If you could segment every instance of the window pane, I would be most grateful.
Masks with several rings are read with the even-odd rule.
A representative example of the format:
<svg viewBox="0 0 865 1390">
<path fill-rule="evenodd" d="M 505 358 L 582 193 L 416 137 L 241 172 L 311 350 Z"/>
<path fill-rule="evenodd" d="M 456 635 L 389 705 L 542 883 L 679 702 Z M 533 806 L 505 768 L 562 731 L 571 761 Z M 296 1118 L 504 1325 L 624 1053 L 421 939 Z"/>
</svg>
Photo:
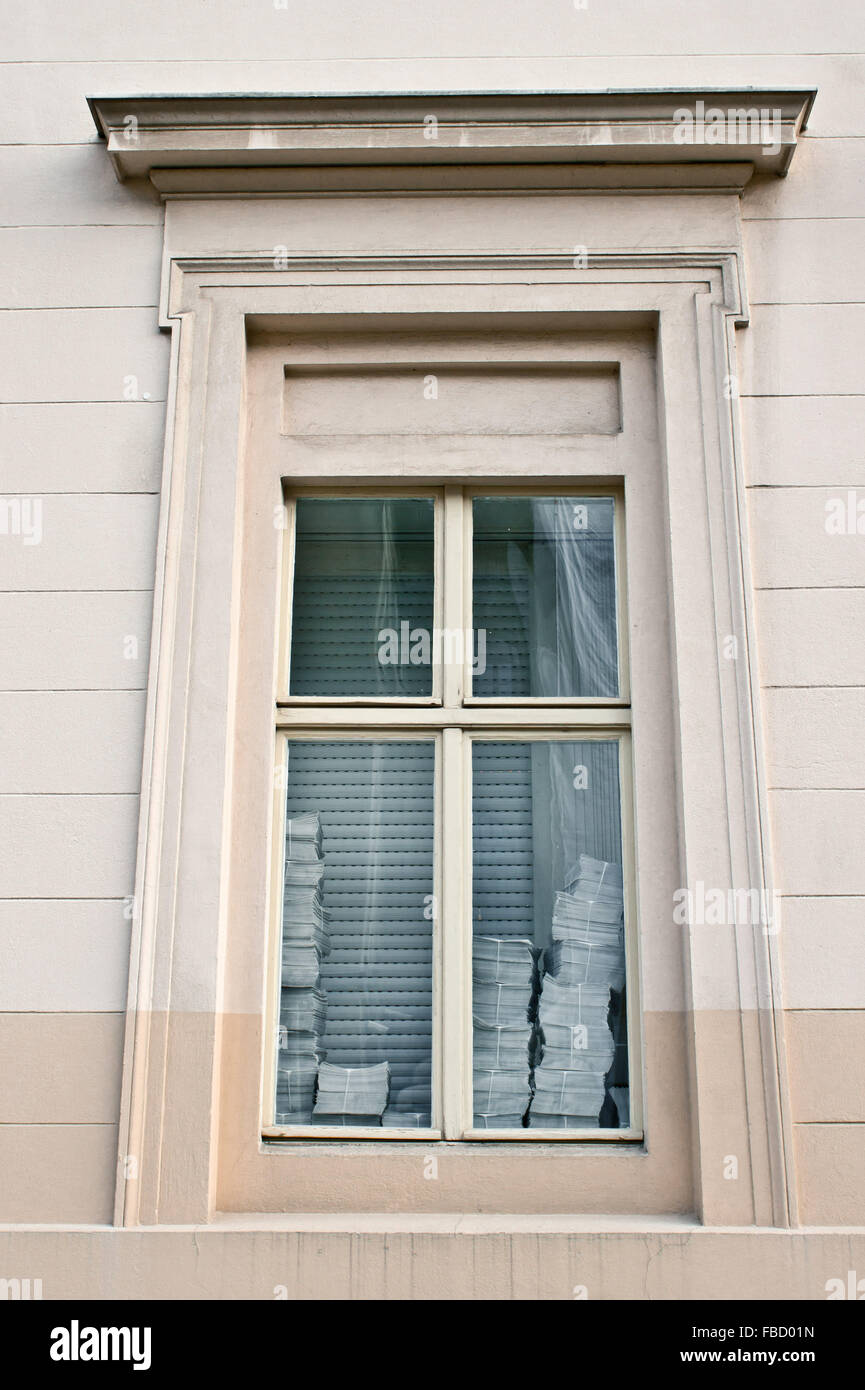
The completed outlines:
<svg viewBox="0 0 865 1390">
<path fill-rule="evenodd" d="M 473 743 L 473 1015 L 474 1123 L 476 1128 L 620 1128 L 628 1125 L 629 1106 L 618 743 L 613 740 L 495 742 L 478 740 Z"/>
<path fill-rule="evenodd" d="M 297 500 L 290 672 L 291 695 L 344 696 L 424 696 L 432 693 L 431 637 L 433 626 L 434 510 L 433 499 L 302 499 Z"/>
<path fill-rule="evenodd" d="M 295 740 L 288 743 L 281 987 L 276 1094 L 276 1123 L 429 1127 L 431 1106 L 433 835 L 435 744 L 430 740 L 339 740 Z"/>
<path fill-rule="evenodd" d="M 473 504 L 473 620 L 478 657 L 474 664 L 473 693 L 480 697 L 612 697 L 618 695 L 618 667 L 614 541 L 614 502 L 612 498 L 559 497 L 555 498 L 475 498 Z"/>
</svg>

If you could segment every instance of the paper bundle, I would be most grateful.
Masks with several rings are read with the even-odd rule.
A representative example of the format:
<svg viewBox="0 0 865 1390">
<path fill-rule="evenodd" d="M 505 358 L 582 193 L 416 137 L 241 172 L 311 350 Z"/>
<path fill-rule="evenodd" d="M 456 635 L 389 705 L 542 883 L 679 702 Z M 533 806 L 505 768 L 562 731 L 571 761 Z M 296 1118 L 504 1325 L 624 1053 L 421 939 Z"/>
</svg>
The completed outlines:
<svg viewBox="0 0 865 1390">
<path fill-rule="evenodd" d="M 571 937 L 582 940 L 587 939 L 586 927 L 615 928 L 622 924 L 623 906 L 621 893 L 616 901 L 606 897 L 595 897 L 575 886 L 573 891 L 556 893 L 553 918 L 554 930 L 554 939 L 567 939 Z M 608 931 L 606 935 L 615 937 L 615 932 Z M 601 939 L 606 934 L 601 930 Z"/>
<path fill-rule="evenodd" d="M 303 989 L 315 990 L 319 983 L 321 958 L 318 948 L 310 941 L 301 942 L 283 940 L 282 949 L 282 980 L 291 982 L 291 987 L 296 990 Z"/>
<path fill-rule="evenodd" d="M 306 857 L 289 857 L 287 848 L 284 879 L 286 890 L 293 894 L 298 902 L 304 906 L 311 906 L 311 900 L 306 897 L 303 890 L 318 888 L 322 880 L 324 869 L 323 860 L 313 860 Z M 295 849 L 299 848 L 297 837 L 293 835 L 292 839 Z M 285 844 L 288 846 L 288 836 Z"/>
<path fill-rule="evenodd" d="M 565 985 L 548 973 L 542 979 L 542 990 L 538 1003 L 538 1016 L 542 1034 L 552 1024 L 563 1025 L 569 1028 L 581 1025 L 591 1028 L 607 1028 L 610 1003 L 610 988 L 604 985 Z"/>
<path fill-rule="evenodd" d="M 624 985 L 624 947 L 621 929 L 617 927 L 614 939 L 608 943 L 597 940 L 597 928 L 589 927 L 593 937 L 589 940 L 555 940 L 545 953 L 546 971 L 563 984 L 571 985 L 584 984 L 603 984 L 620 991 Z"/>
<path fill-rule="evenodd" d="M 323 869 L 321 864 L 317 883 L 311 885 L 287 883 L 284 888 L 283 911 L 283 944 L 309 942 L 315 945 L 324 959 L 330 952 L 328 925 L 328 915 L 322 904 L 320 886 Z"/>
<path fill-rule="evenodd" d="M 327 1015 L 326 996 L 320 988 L 307 988 L 301 989 L 283 988 L 280 1013 L 280 1048 L 287 1047 L 296 1040 L 294 1034 L 312 1033 L 319 1037 L 323 1034 Z"/>
<path fill-rule="evenodd" d="M 317 862 L 321 860 L 322 834 L 318 812 L 307 812 L 288 819 L 286 825 L 286 859 L 295 864 L 305 861 Z"/>
<path fill-rule="evenodd" d="M 586 855 L 580 855 L 577 867 L 565 876 L 565 888 L 570 890 L 578 884 L 584 890 L 592 892 L 595 897 L 621 898 L 623 890 L 622 866 L 613 862 L 595 859 Z"/>
<path fill-rule="evenodd" d="M 501 983 L 531 991 L 534 981 L 536 966 L 536 952 L 533 944 L 527 938 L 478 936 L 473 937 L 473 977 L 476 982 L 489 983 Z"/>
<path fill-rule="evenodd" d="M 615 1053 L 615 1045 L 611 1031 L 606 1024 L 589 1027 L 583 1024 L 570 1025 L 547 1023 L 543 1025 L 542 1045 L 542 1062 L 544 1067 L 577 1071 L 600 1071 L 605 1075 L 612 1065 Z"/>
<path fill-rule="evenodd" d="M 510 1068 L 480 1068 L 475 1063 L 473 1084 L 474 1110 L 476 1114 L 488 1116 L 516 1113 L 523 1116 L 531 1099 L 528 1058 L 522 1069 Z"/>
<path fill-rule="evenodd" d="M 500 1067 L 521 1068 L 526 1061 L 531 1059 L 531 1054 L 534 1031 L 532 1024 L 487 1024 L 475 1018 L 473 1054 L 475 1067 L 486 1068 Z"/>
<path fill-rule="evenodd" d="M 589 1117 L 589 1122 L 595 1125 L 605 1097 L 604 1073 L 550 1068 L 544 1065 L 535 1070 L 535 1096 L 532 1112 Z"/>
<path fill-rule="evenodd" d="M 529 1019 L 531 992 L 526 986 L 505 984 L 494 982 L 482 982 L 474 981 L 473 986 L 473 1015 L 475 1022 L 480 1021 L 492 1025 L 520 1023 L 525 1024 Z"/>
<path fill-rule="evenodd" d="M 289 1059 L 286 1053 L 280 1052 L 277 1065 L 276 1086 L 276 1111 L 278 1116 L 289 1114 L 295 1115 L 311 1113 L 316 1082 L 317 1065 L 315 1061 Z M 296 1120 L 292 1123 L 304 1123 L 304 1120 Z"/>
<path fill-rule="evenodd" d="M 318 1071 L 318 1088 L 313 1112 L 315 1116 L 344 1117 L 343 1123 L 380 1125 L 382 1116 L 387 1106 L 390 1081 L 390 1068 L 387 1062 L 367 1066 L 345 1067 L 322 1062 Z"/>
</svg>

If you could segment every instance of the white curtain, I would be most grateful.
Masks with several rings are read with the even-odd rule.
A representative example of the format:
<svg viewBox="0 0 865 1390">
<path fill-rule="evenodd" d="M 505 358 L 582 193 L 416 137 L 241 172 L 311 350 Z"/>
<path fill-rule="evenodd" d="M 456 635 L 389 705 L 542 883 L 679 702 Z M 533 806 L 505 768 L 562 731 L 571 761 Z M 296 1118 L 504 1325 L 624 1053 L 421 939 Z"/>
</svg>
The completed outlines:
<svg viewBox="0 0 865 1390">
<path fill-rule="evenodd" d="M 507 558 L 513 596 L 528 637 L 532 697 L 613 696 L 618 693 L 618 663 L 615 576 L 613 558 L 613 500 L 552 498 L 532 500 L 532 544 L 529 553 L 518 543 L 508 544 Z"/>
</svg>

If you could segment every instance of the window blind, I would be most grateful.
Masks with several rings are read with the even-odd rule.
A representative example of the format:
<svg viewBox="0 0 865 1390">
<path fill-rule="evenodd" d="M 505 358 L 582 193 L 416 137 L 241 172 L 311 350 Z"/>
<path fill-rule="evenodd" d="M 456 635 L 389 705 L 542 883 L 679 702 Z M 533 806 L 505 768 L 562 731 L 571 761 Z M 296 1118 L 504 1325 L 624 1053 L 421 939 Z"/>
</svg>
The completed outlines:
<svg viewBox="0 0 865 1390">
<path fill-rule="evenodd" d="M 303 499 L 296 502 L 290 689 L 293 695 L 331 696 L 423 696 L 432 692 L 431 665 L 411 662 L 408 650 L 394 652 L 383 634 L 393 634 L 407 649 L 411 633 L 419 629 L 431 634 L 433 626 L 433 591 L 434 507 L 431 499 Z"/>
<path fill-rule="evenodd" d="M 289 818 L 315 810 L 321 819 L 323 867 L 322 899 L 329 918 L 330 953 L 321 963 L 321 985 L 328 1009 L 322 1044 L 329 1063 L 350 1067 L 389 1062 L 391 1073 L 389 1106 L 408 1111 L 430 1111 L 432 993 L 432 938 L 434 747 L 432 740 L 337 740 L 293 740 L 289 745 L 286 813 Z"/>
</svg>

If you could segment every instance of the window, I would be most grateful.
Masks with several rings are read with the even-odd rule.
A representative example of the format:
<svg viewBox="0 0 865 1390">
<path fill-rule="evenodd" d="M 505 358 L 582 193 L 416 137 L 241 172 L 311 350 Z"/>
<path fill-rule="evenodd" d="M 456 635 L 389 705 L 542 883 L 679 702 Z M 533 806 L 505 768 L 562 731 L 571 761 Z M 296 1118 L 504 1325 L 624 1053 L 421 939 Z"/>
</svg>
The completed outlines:
<svg viewBox="0 0 865 1390">
<path fill-rule="evenodd" d="M 623 501 L 617 488 L 503 490 L 452 487 L 357 493 L 299 492 L 288 499 L 277 717 L 274 919 L 270 999 L 275 1038 L 266 1086 L 265 1136 L 446 1139 L 631 1138 L 640 1134 L 637 1070 L 629 1053 L 635 1030 L 628 670 L 622 581 Z"/>
<path fill-rule="evenodd" d="M 786 1074 L 778 937 L 683 930 L 671 919 L 676 890 L 698 883 L 771 889 L 772 871 L 739 409 L 726 387 L 737 372 L 737 332 L 749 318 L 741 229 L 742 194 L 753 173 L 786 173 L 814 94 L 749 91 L 748 104 L 783 112 L 783 138 L 772 150 L 741 130 L 709 166 L 702 144 L 678 141 L 676 113 L 700 109 L 694 92 L 435 96 L 442 141 L 419 140 L 430 97 L 371 98 L 93 98 L 93 112 L 121 177 L 150 178 L 166 196 L 160 323 L 173 337 L 130 964 L 130 994 L 120 1116 L 116 1219 L 126 1224 L 199 1224 L 227 1212 L 614 1212 L 638 1217 L 697 1211 L 707 1225 L 796 1224 L 796 1174 Z M 474 742 L 614 742 L 619 752 L 631 1133 L 650 1129 L 651 1144 L 595 1145 L 573 1165 L 566 1142 L 538 1170 L 533 1143 L 477 1144 L 444 1183 L 423 1182 L 417 1144 L 334 1143 L 347 1128 L 273 1126 L 281 939 L 262 929 L 269 903 L 281 921 L 283 857 L 272 852 L 274 799 L 282 836 L 288 788 L 272 793 L 278 539 L 272 522 L 286 479 L 313 498 L 355 501 L 377 484 L 434 501 L 434 622 L 460 627 L 471 589 L 467 480 L 494 479 L 504 496 L 589 495 L 587 486 L 546 484 L 573 477 L 624 484 L 629 532 L 624 552 L 616 498 L 618 605 L 626 560 L 631 627 L 618 622 L 619 697 L 493 695 L 448 663 L 432 669 L 433 692 L 330 697 L 288 691 L 290 593 L 281 602 L 283 679 L 276 708 L 281 778 L 286 741 L 431 740 L 435 770 L 433 868 L 431 1090 L 435 1134 L 567 1139 L 581 1131 L 473 1129 L 471 757 Z M 450 386 L 406 416 L 400 383 L 439 370 Z M 734 1151 L 747 1180 L 727 1182 L 717 1156 Z M 744 339 L 746 376 L 759 354 L 759 325 Z M 633 825 L 638 826 L 639 933 L 634 910 Z M 422 1133 L 348 1126 L 351 1137 Z M 741 107 L 741 92 L 712 93 L 714 106 Z M 123 138 L 132 112 L 144 134 L 138 143 Z M 264 1134 L 301 1136 L 296 1143 L 260 1142 Z M 574 257 L 574 237 L 588 237 L 587 256 Z M 628 1130 L 583 1130 L 610 1139 Z"/>
</svg>

